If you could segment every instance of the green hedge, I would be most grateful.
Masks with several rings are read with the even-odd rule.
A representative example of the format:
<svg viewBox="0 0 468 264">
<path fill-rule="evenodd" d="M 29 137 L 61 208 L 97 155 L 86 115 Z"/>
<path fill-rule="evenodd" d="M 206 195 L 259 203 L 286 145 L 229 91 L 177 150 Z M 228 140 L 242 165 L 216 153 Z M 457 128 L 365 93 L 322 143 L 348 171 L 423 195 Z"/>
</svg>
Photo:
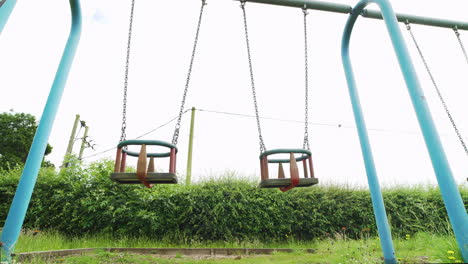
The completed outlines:
<svg viewBox="0 0 468 264">
<path fill-rule="evenodd" d="M 256 188 L 255 183 L 245 181 L 224 179 L 217 181 L 208 181 L 191 186 L 175 185 L 156 186 L 152 190 L 138 186 L 118 185 L 109 180 L 108 176 L 114 167 L 111 161 L 101 161 L 84 168 L 76 165 L 59 174 L 49 169 L 44 169 L 39 176 L 25 223 L 24 228 L 55 229 L 65 234 L 78 235 L 90 233 L 108 233 L 127 236 L 147 236 L 157 239 L 186 243 L 204 241 L 277 241 L 292 238 L 303 240 L 329 236 L 344 235 L 353 238 L 376 234 L 376 230 L 369 192 L 364 190 L 354 190 L 337 187 L 323 187 L 299 188 L 283 193 L 278 190 L 266 190 Z M 403 236 L 421 231 L 442 234 L 451 233 L 446 212 L 439 191 L 435 189 L 414 188 L 384 190 L 384 198 L 394 236 Z M 21 168 L 8 172 L 2 172 L 0 176 L 0 225 L 2 227 L 15 190 Z M 466 206 L 468 198 L 468 192 L 466 188 L 461 191 Z"/>
</svg>

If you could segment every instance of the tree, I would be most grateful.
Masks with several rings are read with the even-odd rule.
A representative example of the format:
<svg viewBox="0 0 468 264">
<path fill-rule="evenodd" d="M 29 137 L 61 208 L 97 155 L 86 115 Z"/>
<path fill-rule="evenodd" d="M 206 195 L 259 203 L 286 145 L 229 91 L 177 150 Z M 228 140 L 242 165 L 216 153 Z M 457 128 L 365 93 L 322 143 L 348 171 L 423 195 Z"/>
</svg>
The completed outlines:
<svg viewBox="0 0 468 264">
<path fill-rule="evenodd" d="M 36 119 L 33 115 L 22 113 L 16 113 L 11 110 L 8 112 L 0 113 L 0 168 L 4 169 L 8 169 L 19 164 L 24 164 L 28 155 L 37 127 Z M 48 144 L 44 155 L 50 154 L 53 148 Z M 49 164 L 51 162 L 45 162 Z"/>
</svg>

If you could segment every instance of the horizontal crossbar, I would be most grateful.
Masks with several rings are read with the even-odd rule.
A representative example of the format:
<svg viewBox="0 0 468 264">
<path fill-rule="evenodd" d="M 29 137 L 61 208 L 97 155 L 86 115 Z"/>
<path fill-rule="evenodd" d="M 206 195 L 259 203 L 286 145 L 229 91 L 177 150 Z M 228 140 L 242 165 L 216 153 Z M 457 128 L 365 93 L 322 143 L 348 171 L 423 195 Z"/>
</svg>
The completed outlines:
<svg viewBox="0 0 468 264">
<path fill-rule="evenodd" d="M 346 14 L 350 14 L 352 11 L 352 7 L 345 4 L 308 0 L 245 0 L 248 2 L 285 6 L 310 9 L 331 12 Z M 450 28 L 452 29 L 456 28 L 460 30 L 468 30 L 468 22 L 464 22 L 451 20 L 419 16 L 397 13 L 396 15 L 399 22 L 405 22 L 407 21 L 412 24 L 417 24 L 436 27 Z M 361 15 L 364 17 L 378 19 L 382 19 L 381 11 L 368 10 L 364 9 Z"/>
</svg>

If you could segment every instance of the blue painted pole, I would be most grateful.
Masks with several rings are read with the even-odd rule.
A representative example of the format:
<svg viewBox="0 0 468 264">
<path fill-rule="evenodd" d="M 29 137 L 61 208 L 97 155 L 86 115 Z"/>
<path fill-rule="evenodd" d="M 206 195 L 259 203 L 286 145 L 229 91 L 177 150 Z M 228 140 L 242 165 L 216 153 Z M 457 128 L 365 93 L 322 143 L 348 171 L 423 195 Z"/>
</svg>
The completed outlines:
<svg viewBox="0 0 468 264">
<path fill-rule="evenodd" d="M 35 184 L 53 124 L 72 63 L 74 58 L 81 34 L 81 9 L 79 0 L 69 0 L 72 16 L 71 31 L 65 48 L 51 89 L 40 121 L 21 177 L 11 206 L 3 229 L 1 240 L 3 244 L 2 250 L 7 254 L 2 257 L 2 261 L 11 262 L 11 254 L 19 237 Z"/>
<path fill-rule="evenodd" d="M 419 122 L 438 182 L 453 230 L 464 261 L 468 261 L 468 216 L 459 191 L 455 182 L 443 148 L 432 118 L 413 65 L 403 38 L 394 12 L 388 0 L 361 0 L 354 9 L 346 24 L 342 42 L 342 58 L 356 122 L 361 143 L 361 147 L 363 154 L 374 204 L 374 197 L 381 201 L 381 196 L 374 165 L 366 128 L 360 105 L 352 68 L 349 56 L 349 41 L 353 26 L 358 16 L 368 4 L 375 3 L 379 5 L 397 57 L 403 75 L 406 83 L 411 100 Z M 391 259 L 393 251 L 393 245 L 390 249 L 391 241 L 386 241 L 391 239 L 390 234 L 386 235 L 389 231 L 387 222 L 385 221 L 386 230 L 379 231 L 386 264 L 397 262 Z M 377 224 L 385 218 L 378 215 L 374 205 L 376 216 Z M 382 200 L 379 206 L 381 211 L 385 214 Z"/>
<path fill-rule="evenodd" d="M 388 264 L 396 264 L 397 262 L 390 229 L 386 213 L 383 199 L 378 178 L 368 135 L 365 121 L 362 110 L 349 54 L 349 42 L 352 29 L 357 18 L 360 13 L 359 7 L 365 7 L 364 3 L 360 2 L 356 7 L 348 19 L 345 29 L 342 41 L 342 59 L 348 85 L 349 92 L 359 137 L 360 141 L 361 149 L 365 165 L 374 213 L 379 235 L 385 263 Z"/>
<path fill-rule="evenodd" d="M 17 0 L 0 0 L 0 34 L 2 33 L 3 29 L 9 18 L 16 4 Z"/>
</svg>

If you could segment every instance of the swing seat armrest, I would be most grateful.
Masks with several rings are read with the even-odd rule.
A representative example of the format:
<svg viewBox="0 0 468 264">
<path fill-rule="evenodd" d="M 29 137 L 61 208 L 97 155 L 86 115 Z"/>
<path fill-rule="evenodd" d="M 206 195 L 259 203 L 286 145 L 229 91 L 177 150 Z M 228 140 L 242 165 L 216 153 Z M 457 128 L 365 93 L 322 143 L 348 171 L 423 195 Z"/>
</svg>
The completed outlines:
<svg viewBox="0 0 468 264">
<path fill-rule="evenodd" d="M 291 153 L 300 154 L 304 154 L 301 156 L 296 158 L 296 161 L 302 161 L 312 156 L 311 151 L 303 149 L 272 149 L 274 150 L 269 150 L 262 153 L 259 157 L 261 159 L 266 156 L 272 155 L 275 154 L 287 154 Z M 268 159 L 268 163 L 289 163 L 291 159 Z"/>
</svg>

